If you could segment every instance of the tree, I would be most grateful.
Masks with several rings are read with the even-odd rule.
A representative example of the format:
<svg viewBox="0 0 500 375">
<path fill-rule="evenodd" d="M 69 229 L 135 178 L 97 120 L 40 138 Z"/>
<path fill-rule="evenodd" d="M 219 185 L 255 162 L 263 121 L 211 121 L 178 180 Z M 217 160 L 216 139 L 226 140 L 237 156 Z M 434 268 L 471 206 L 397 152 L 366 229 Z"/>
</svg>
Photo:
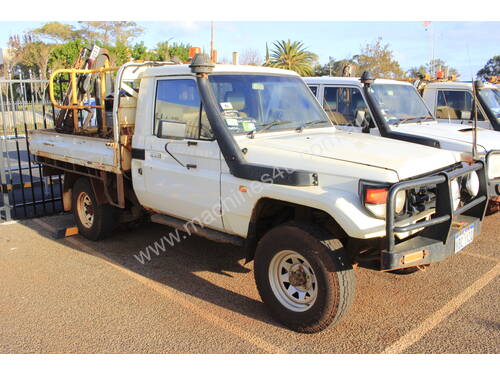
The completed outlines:
<svg viewBox="0 0 500 375">
<path fill-rule="evenodd" d="M 99 41 L 103 43 L 101 44 L 108 45 L 119 42 L 127 44 L 129 40 L 136 37 L 145 31 L 134 22 L 130 21 L 78 21 L 82 28 L 79 31 L 83 38 L 92 43 Z"/>
<path fill-rule="evenodd" d="M 365 71 L 370 71 L 375 77 L 388 78 L 401 78 L 404 74 L 398 62 L 394 58 L 393 53 L 389 48 L 389 44 L 383 44 L 382 38 L 378 38 L 374 43 L 368 44 L 363 48 L 361 49 L 360 54 L 353 57 L 353 59 L 361 73 Z"/>
<path fill-rule="evenodd" d="M 423 75 L 427 74 L 427 70 L 425 66 L 423 65 L 419 65 L 421 66 L 409 68 L 406 72 L 406 76 L 412 78 L 416 78 L 422 75 Z"/>
<path fill-rule="evenodd" d="M 49 61 L 51 53 L 55 46 L 51 44 L 47 44 L 35 38 L 32 33 L 29 32 L 24 34 L 21 39 L 18 35 L 11 36 L 9 39 L 8 45 L 12 52 L 13 57 L 12 66 L 16 66 L 22 70 L 26 75 L 26 70 L 33 70 L 37 71 L 41 79 L 46 79 Z"/>
<path fill-rule="evenodd" d="M 413 67 L 406 71 L 406 76 L 412 78 L 416 78 L 421 75 L 429 74 L 431 77 L 435 76 L 436 72 L 439 71 L 447 72 L 449 77 L 453 75 L 457 77 L 460 76 L 457 70 L 454 68 L 446 65 L 446 62 L 441 59 L 437 58 L 431 60 L 427 63 L 425 65 L 421 65 L 417 67 Z"/>
<path fill-rule="evenodd" d="M 239 59 L 241 64 L 246 65 L 261 65 L 264 63 L 263 62 L 262 58 L 257 50 L 253 49 L 246 49 L 241 52 L 240 59 Z"/>
<path fill-rule="evenodd" d="M 432 75 L 436 73 L 437 71 L 441 71 L 445 72 L 447 69 L 448 73 L 448 77 L 454 75 L 458 77 L 459 75 L 458 71 L 455 68 L 447 66 L 445 61 L 441 59 L 437 58 L 429 61 L 426 65 L 426 69 L 427 73 Z"/>
<path fill-rule="evenodd" d="M 307 76 L 313 74 L 313 66 L 317 59 L 317 55 L 306 50 L 302 42 L 301 41 L 281 40 L 283 41 L 276 41 L 270 55 L 269 60 L 265 65 L 267 66 L 292 70 L 303 76 Z"/>
<path fill-rule="evenodd" d="M 351 59 L 347 59 L 337 60 L 331 59 L 328 63 L 323 65 L 317 64 L 315 67 L 313 75 L 318 76 L 343 76 L 344 70 L 349 65 L 351 69 L 351 76 L 359 76 L 359 70 L 357 64 Z"/>
<path fill-rule="evenodd" d="M 32 30 L 32 33 L 41 39 L 47 39 L 53 42 L 57 43 L 61 43 L 76 39 L 77 39 L 78 35 L 73 26 L 68 24 L 63 24 L 59 22 L 49 22 L 36 29 Z"/>
<path fill-rule="evenodd" d="M 488 60 L 484 67 L 480 69 L 477 73 L 477 76 L 480 78 L 486 79 L 489 77 L 496 76 L 500 76 L 500 55 L 497 55 Z"/>
<path fill-rule="evenodd" d="M 80 39 L 75 39 L 67 42 L 63 44 L 58 45 L 53 48 L 49 61 L 49 67 L 53 70 L 63 68 L 68 68 L 72 66 L 76 60 L 82 47 L 84 47 L 86 43 Z"/>
</svg>

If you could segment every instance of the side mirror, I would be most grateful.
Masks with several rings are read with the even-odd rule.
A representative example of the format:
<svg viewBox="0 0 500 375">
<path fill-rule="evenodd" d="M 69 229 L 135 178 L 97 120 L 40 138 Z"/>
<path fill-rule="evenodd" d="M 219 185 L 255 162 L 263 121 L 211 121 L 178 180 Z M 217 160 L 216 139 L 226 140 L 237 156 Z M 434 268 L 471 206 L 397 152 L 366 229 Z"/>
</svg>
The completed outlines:
<svg viewBox="0 0 500 375">
<path fill-rule="evenodd" d="M 363 110 L 357 110 L 356 112 L 355 125 L 361 127 L 365 125 L 366 117 L 366 112 Z"/>
<path fill-rule="evenodd" d="M 157 136 L 159 138 L 166 138 L 181 139 L 185 138 L 186 128 L 186 123 L 177 121 L 167 120 L 160 120 L 158 125 Z"/>
</svg>

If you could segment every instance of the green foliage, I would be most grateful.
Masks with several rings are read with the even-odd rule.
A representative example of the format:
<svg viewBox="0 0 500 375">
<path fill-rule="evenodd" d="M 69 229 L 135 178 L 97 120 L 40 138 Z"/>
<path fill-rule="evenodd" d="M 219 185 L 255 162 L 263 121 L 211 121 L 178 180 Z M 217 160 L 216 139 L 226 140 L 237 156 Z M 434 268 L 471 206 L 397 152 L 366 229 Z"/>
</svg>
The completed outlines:
<svg viewBox="0 0 500 375">
<path fill-rule="evenodd" d="M 444 71 L 442 72 L 448 71 L 448 76 L 454 75 L 458 77 L 459 76 L 458 72 L 455 68 L 447 66 L 445 61 L 441 59 L 433 59 L 424 65 L 421 65 L 417 67 L 413 67 L 406 71 L 406 76 L 410 78 L 415 78 L 419 76 L 419 75 L 423 75 L 428 74 L 434 77 L 437 71 Z"/>
<path fill-rule="evenodd" d="M 398 62 L 394 58 L 393 53 L 389 48 L 389 44 L 383 44 L 382 38 L 378 38 L 374 43 L 368 44 L 360 50 L 360 54 L 353 57 L 354 61 L 358 67 L 359 74 L 361 74 L 365 71 L 370 71 L 375 77 L 386 78 L 400 78 L 404 76 L 404 74 Z"/>
<path fill-rule="evenodd" d="M 480 69 L 477 73 L 478 78 L 488 79 L 489 77 L 496 76 L 500 76 L 500 55 L 497 55 L 488 60 L 484 67 Z"/>
<path fill-rule="evenodd" d="M 269 57 L 265 64 L 267 66 L 284 69 L 292 70 L 303 76 L 308 76 L 312 74 L 314 69 L 313 68 L 314 64 L 317 60 L 317 55 L 305 49 L 304 45 L 301 41 L 281 40 L 283 41 L 276 41 Z"/>
<path fill-rule="evenodd" d="M 86 43 L 80 39 L 76 39 L 63 44 L 58 45 L 53 48 L 49 61 L 49 65 L 52 70 L 71 67 L 78 56 L 80 49 L 86 45 Z"/>
<path fill-rule="evenodd" d="M 186 62 L 189 58 L 189 50 L 192 46 L 190 44 L 178 43 L 175 42 L 169 47 L 168 52 L 171 58 L 176 57 L 180 58 L 180 60 Z"/>
<path fill-rule="evenodd" d="M 147 58 L 148 54 L 148 50 L 143 41 L 140 42 L 133 45 L 131 49 L 132 58 L 135 60 L 150 60 Z"/>
<path fill-rule="evenodd" d="M 356 63 L 351 59 L 347 59 L 337 60 L 331 59 L 329 63 L 323 65 L 317 64 L 315 67 L 313 74 L 315 76 L 332 76 L 336 77 L 344 75 L 344 69 L 349 65 L 351 69 L 351 76 L 359 76 L 358 68 Z"/>
</svg>

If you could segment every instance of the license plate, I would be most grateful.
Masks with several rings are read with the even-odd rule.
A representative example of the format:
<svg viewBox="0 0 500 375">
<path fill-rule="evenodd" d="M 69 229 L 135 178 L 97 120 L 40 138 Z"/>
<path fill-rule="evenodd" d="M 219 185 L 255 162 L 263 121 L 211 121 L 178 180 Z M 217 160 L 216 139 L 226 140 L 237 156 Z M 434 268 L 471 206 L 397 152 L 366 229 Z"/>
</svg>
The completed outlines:
<svg viewBox="0 0 500 375">
<path fill-rule="evenodd" d="M 473 242 L 474 236 L 474 224 L 472 224 L 466 228 L 463 229 L 455 235 L 455 253 L 459 252 L 460 251 L 465 247 L 471 243 Z"/>
</svg>

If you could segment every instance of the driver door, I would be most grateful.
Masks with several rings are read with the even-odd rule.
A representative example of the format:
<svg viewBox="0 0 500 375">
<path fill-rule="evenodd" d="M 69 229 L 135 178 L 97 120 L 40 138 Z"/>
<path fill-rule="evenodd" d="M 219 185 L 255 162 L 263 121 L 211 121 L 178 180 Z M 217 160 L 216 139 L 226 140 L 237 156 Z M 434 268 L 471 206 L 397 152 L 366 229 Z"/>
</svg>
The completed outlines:
<svg viewBox="0 0 500 375">
<path fill-rule="evenodd" d="M 187 220 L 201 220 L 206 226 L 218 229 L 223 229 L 220 213 L 220 198 L 221 154 L 217 143 L 214 139 L 208 122 L 202 108 L 196 82 L 192 77 L 158 78 L 156 85 L 154 124 L 150 135 L 146 136 L 144 171 L 148 194 L 147 205 L 166 214 Z"/>
</svg>

